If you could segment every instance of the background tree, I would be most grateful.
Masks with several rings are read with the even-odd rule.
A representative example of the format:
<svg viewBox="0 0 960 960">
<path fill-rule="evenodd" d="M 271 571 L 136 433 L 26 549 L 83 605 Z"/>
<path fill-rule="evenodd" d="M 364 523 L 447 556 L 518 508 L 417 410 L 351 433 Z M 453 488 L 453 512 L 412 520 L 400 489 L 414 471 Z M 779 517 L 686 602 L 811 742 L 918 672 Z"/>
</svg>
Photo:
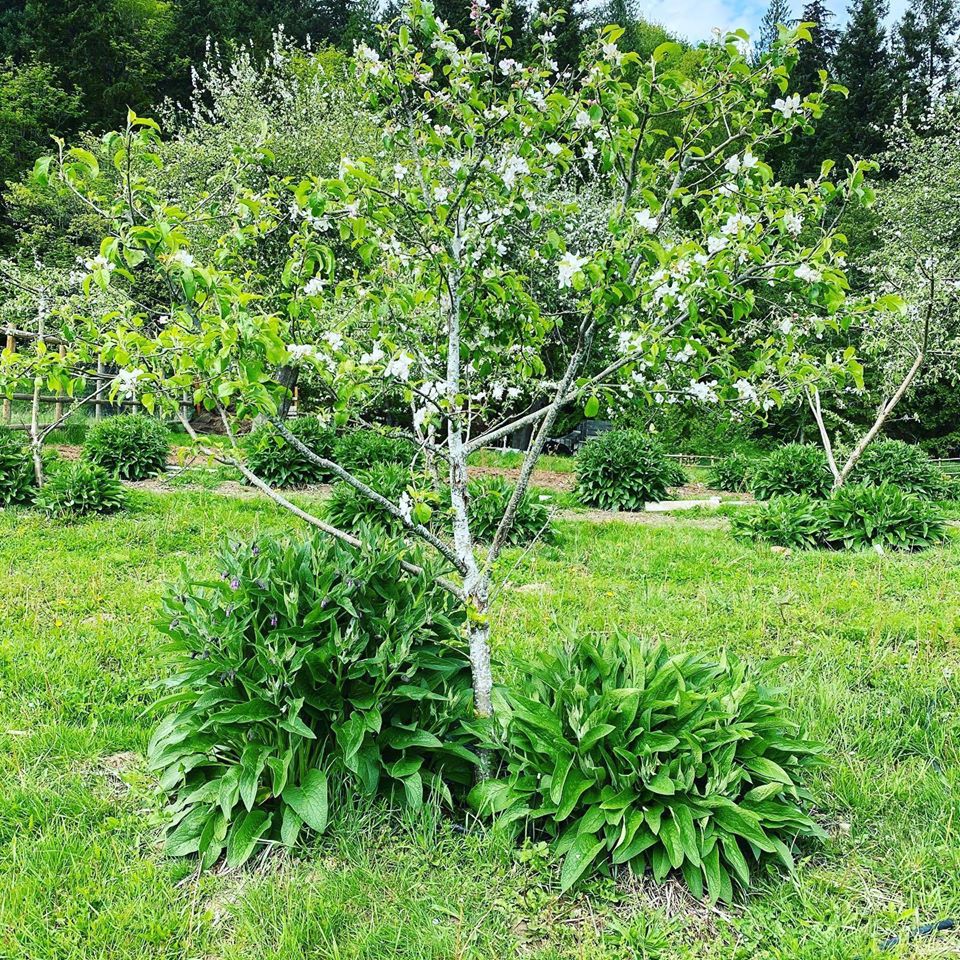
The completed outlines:
<svg viewBox="0 0 960 960">
<path fill-rule="evenodd" d="M 897 26 L 895 37 L 897 71 L 901 78 L 901 93 L 904 107 L 909 117 L 914 120 L 930 109 L 938 96 L 952 89 L 956 82 L 957 34 L 960 29 L 960 12 L 956 0 L 916 0 L 907 10 Z"/>
<path fill-rule="evenodd" d="M 826 123 L 830 155 L 839 160 L 847 154 L 870 157 L 879 153 L 886 145 L 886 129 L 892 119 L 895 105 L 892 61 L 883 24 L 889 10 L 885 0 L 853 0 L 848 10 L 848 23 L 838 42 L 833 66 L 835 78 L 848 89 L 847 97 L 837 102 L 827 114 Z"/>
<path fill-rule="evenodd" d="M 778 38 L 778 25 L 791 26 L 795 21 L 792 12 L 792 7 L 788 0 L 772 0 L 761 20 L 754 45 L 755 53 L 759 56 L 766 54 L 772 49 Z"/>
</svg>

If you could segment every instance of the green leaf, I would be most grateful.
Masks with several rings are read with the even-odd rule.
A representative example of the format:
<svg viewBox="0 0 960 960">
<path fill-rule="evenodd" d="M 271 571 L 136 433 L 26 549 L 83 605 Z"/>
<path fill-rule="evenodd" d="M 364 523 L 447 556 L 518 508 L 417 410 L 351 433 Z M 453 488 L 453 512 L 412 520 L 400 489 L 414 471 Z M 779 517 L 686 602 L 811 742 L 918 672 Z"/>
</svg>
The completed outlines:
<svg viewBox="0 0 960 960">
<path fill-rule="evenodd" d="M 605 841 L 597 838 L 594 834 L 587 833 L 577 837 L 565 858 L 561 870 L 561 893 L 569 890 L 582 876 L 605 845 Z"/>
<path fill-rule="evenodd" d="M 259 840 L 270 828 L 272 821 L 272 815 L 262 810 L 255 810 L 251 812 L 241 814 L 231 827 L 227 839 L 227 864 L 232 868 L 238 867 L 247 861 L 252 854 Z"/>
<path fill-rule="evenodd" d="M 309 770 L 301 786 L 287 785 L 281 797 L 297 814 L 305 823 L 318 833 L 322 833 L 326 828 L 328 820 L 328 787 L 326 774 L 318 769 Z"/>
<path fill-rule="evenodd" d="M 593 418 L 598 414 L 600 407 L 598 396 L 592 395 L 587 401 L 584 407 L 584 416 L 589 419 Z"/>
<path fill-rule="evenodd" d="M 673 796 L 676 792 L 676 788 L 672 780 L 666 767 L 661 767 L 655 777 L 646 784 L 647 789 L 653 793 L 665 796 Z"/>
</svg>

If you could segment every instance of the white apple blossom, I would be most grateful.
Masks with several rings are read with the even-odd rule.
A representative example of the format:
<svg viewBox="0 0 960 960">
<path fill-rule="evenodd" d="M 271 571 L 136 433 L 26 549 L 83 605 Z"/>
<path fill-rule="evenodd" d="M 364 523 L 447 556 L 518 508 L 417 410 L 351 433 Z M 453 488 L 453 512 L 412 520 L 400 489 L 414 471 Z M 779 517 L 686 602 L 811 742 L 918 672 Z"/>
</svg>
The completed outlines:
<svg viewBox="0 0 960 960">
<path fill-rule="evenodd" d="M 756 389 L 746 378 L 741 378 L 734 383 L 734 387 L 737 389 L 740 399 L 749 402 L 756 402 L 758 399 L 758 394 Z"/>
<path fill-rule="evenodd" d="M 777 98 L 772 105 L 774 110 L 778 111 L 787 119 L 789 119 L 795 114 L 802 111 L 800 95 L 796 93 L 785 98 Z"/>
<path fill-rule="evenodd" d="M 319 295 L 324 288 L 325 282 L 323 278 L 319 276 L 315 276 L 304 285 L 304 293 L 306 296 L 311 297 Z"/>
<path fill-rule="evenodd" d="M 589 257 L 580 257 L 569 251 L 561 257 L 558 268 L 558 274 L 559 288 L 562 289 L 571 287 L 574 275 L 581 271 L 582 267 L 589 262 Z"/>
<path fill-rule="evenodd" d="M 821 273 L 808 264 L 801 264 L 795 268 L 794 273 L 797 279 L 812 283 L 818 282 L 821 278 Z"/>
<path fill-rule="evenodd" d="M 563 149 L 562 145 L 552 140 L 551 142 L 547 143 L 545 148 L 553 157 L 559 156 Z"/>
<path fill-rule="evenodd" d="M 296 360 L 304 359 L 310 357 L 315 356 L 316 352 L 316 348 L 312 345 L 306 344 L 288 344 L 287 350 L 291 357 Z"/>
<path fill-rule="evenodd" d="M 175 265 L 185 269 L 190 269 L 195 265 L 195 261 L 192 255 L 187 251 L 183 249 L 178 249 L 167 258 L 168 265 Z"/>
<path fill-rule="evenodd" d="M 794 212 L 787 212 L 783 218 L 783 224 L 788 233 L 793 236 L 797 236 L 801 233 L 803 226 L 803 221 L 801 216 Z"/>
<path fill-rule="evenodd" d="M 707 247 L 708 253 L 712 255 L 721 251 L 727 247 L 729 242 L 726 237 L 718 236 L 712 236 L 707 239 Z"/>
<path fill-rule="evenodd" d="M 118 373 L 114 381 L 118 388 L 119 394 L 126 399 L 131 400 L 136 399 L 138 382 L 145 376 L 145 371 L 141 368 L 136 368 L 131 370 L 125 369 L 121 369 Z"/>
<path fill-rule="evenodd" d="M 377 345 L 369 352 L 362 354 L 359 360 L 360 365 L 365 366 L 371 366 L 379 362 L 384 359 L 385 354 L 381 347 Z"/>
<path fill-rule="evenodd" d="M 623 60 L 623 54 L 615 42 L 610 42 L 602 44 L 602 53 L 605 60 L 618 64 Z"/>
<path fill-rule="evenodd" d="M 642 210 L 638 211 L 634 214 L 634 218 L 639 227 L 643 230 L 652 231 L 656 230 L 658 225 L 658 219 L 647 207 Z"/>
<path fill-rule="evenodd" d="M 405 382 L 409 380 L 411 368 L 413 363 L 413 357 L 406 353 L 402 353 L 390 360 L 384 369 L 384 376 L 388 377 L 392 377 Z"/>
</svg>

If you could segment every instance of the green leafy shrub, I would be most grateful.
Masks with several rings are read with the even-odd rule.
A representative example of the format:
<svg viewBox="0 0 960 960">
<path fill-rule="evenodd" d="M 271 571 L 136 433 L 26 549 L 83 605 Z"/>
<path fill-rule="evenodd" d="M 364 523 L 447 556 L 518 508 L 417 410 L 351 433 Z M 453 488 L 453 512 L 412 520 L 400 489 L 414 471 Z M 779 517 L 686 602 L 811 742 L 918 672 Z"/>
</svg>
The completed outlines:
<svg viewBox="0 0 960 960">
<path fill-rule="evenodd" d="M 823 546 L 827 524 L 827 505 L 802 494 L 774 497 L 747 512 L 734 515 L 730 521 L 734 537 L 764 542 L 779 546 L 802 549 Z"/>
<path fill-rule="evenodd" d="M 793 443 L 785 445 L 772 452 L 755 464 L 749 476 L 750 490 L 757 499 L 766 500 L 776 496 L 792 494 L 804 494 L 816 498 L 824 497 L 831 489 L 832 479 L 824 452 L 820 449 L 811 445 Z"/>
<path fill-rule="evenodd" d="M 32 499 L 35 487 L 35 476 L 34 467 L 28 447 L 16 432 L 0 427 L 0 506 L 29 503 Z"/>
<path fill-rule="evenodd" d="M 326 829 L 329 806 L 347 794 L 387 795 L 400 804 L 416 809 L 428 794 L 448 804 L 472 783 L 476 758 L 464 721 L 473 713 L 470 671 L 457 604 L 429 573 L 413 578 L 400 567 L 406 553 L 396 541 L 381 541 L 375 550 L 354 550 L 327 537 L 300 542 L 266 539 L 251 545 L 230 544 L 220 555 L 221 580 L 187 582 L 164 600 L 161 628 L 169 639 L 170 675 L 158 686 L 167 693 L 157 705 L 169 710 L 149 743 L 148 758 L 170 800 L 166 850 L 172 855 L 199 854 L 202 867 L 213 865 L 224 851 L 229 865 L 244 863 L 261 842 L 295 843 L 304 824 L 317 833 Z"/>
<path fill-rule="evenodd" d="M 891 439 L 874 440 L 866 449 L 852 472 L 850 479 L 857 484 L 878 486 L 887 483 L 927 500 L 945 499 L 948 487 L 943 474 L 930 460 L 922 447 Z"/>
<path fill-rule="evenodd" d="M 251 471 L 271 486 L 281 488 L 292 488 L 325 482 L 332 474 L 306 457 L 283 437 L 273 424 L 267 423 L 255 429 L 246 441 L 246 464 Z M 304 416 L 286 422 L 287 429 L 315 454 L 326 459 L 332 459 L 335 435 L 332 429 L 324 425 L 315 417 Z"/>
<path fill-rule="evenodd" d="M 678 872 L 695 896 L 730 901 L 737 886 L 745 888 L 770 859 L 792 865 L 792 848 L 798 839 L 823 835 L 805 809 L 810 800 L 800 780 L 821 748 L 803 739 L 784 704 L 739 663 L 726 656 L 717 664 L 695 655 L 670 655 L 662 645 L 648 645 L 621 636 L 565 646 L 521 667 L 524 691 L 500 692 L 498 707 L 506 762 L 500 778 L 477 785 L 468 798 L 479 811 L 497 816 L 502 827 L 517 831 L 528 825 L 546 837 L 563 860 L 560 885 L 567 890 L 588 872 L 623 864 L 639 875 L 649 867 L 657 881 Z"/>
<path fill-rule="evenodd" d="M 74 517 L 94 514 L 108 514 L 124 508 L 126 501 L 125 493 L 118 478 L 99 465 L 82 460 L 57 462 L 36 497 L 36 506 L 52 516 Z"/>
<path fill-rule="evenodd" d="M 671 457 L 667 457 L 667 480 L 668 486 L 677 487 L 683 486 L 687 484 L 689 479 L 687 472 L 680 460 Z"/>
<path fill-rule="evenodd" d="M 417 452 L 415 444 L 406 437 L 391 435 L 379 430 L 362 428 L 348 431 L 337 437 L 334 449 L 334 458 L 339 465 L 350 471 L 369 468 L 373 465 L 391 463 L 400 464 L 411 467 Z"/>
<path fill-rule="evenodd" d="M 393 531 L 399 531 L 402 527 L 400 521 L 349 484 L 342 481 L 335 484 L 327 508 L 327 518 L 334 526 L 347 531 L 357 530 L 363 523 L 374 523 Z M 394 504 L 399 504 L 401 498 L 411 483 L 412 478 L 409 468 L 395 463 L 382 463 L 365 470 L 356 471 L 355 476 Z"/>
<path fill-rule="evenodd" d="M 944 518 L 933 505 L 888 483 L 875 486 L 846 484 L 835 492 L 827 503 L 827 517 L 826 538 L 831 545 L 848 549 L 861 549 L 876 546 L 901 550 L 917 550 L 926 548 L 943 540 L 945 536 Z"/>
<path fill-rule="evenodd" d="M 741 492 L 748 490 L 751 461 L 740 452 L 733 452 L 714 462 L 709 473 L 709 483 L 713 488 L 724 491 Z"/>
<path fill-rule="evenodd" d="M 663 499 L 672 476 L 671 468 L 658 443 L 639 430 L 617 430 L 601 434 L 589 440 L 579 448 L 576 460 L 577 486 L 578 495 L 584 504 L 604 509 L 642 510 L 646 503 Z"/>
<path fill-rule="evenodd" d="M 516 486 L 499 475 L 484 475 L 471 480 L 468 489 L 470 499 L 469 510 L 472 534 L 478 542 L 491 542 Z M 528 489 L 520 501 L 506 543 L 510 545 L 525 545 L 539 536 L 548 540 L 552 535 L 549 507 Z"/>
<path fill-rule="evenodd" d="M 153 476 L 164 469 L 169 451 L 169 440 L 166 428 L 160 420 L 141 414 L 123 414 L 103 419 L 88 430 L 83 445 L 83 456 L 87 460 L 126 480 L 142 480 Z"/>
</svg>

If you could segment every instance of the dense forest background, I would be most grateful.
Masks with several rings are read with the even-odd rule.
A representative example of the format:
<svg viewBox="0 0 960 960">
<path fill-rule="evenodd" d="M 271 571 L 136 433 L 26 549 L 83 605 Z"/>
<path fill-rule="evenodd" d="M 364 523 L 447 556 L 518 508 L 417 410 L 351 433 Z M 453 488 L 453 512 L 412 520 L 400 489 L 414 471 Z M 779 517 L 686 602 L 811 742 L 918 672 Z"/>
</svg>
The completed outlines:
<svg viewBox="0 0 960 960">
<path fill-rule="evenodd" d="M 0 182 L 14 177 L 48 147 L 51 128 L 66 136 L 80 129 L 105 130 L 123 121 L 128 106 L 145 113 L 162 99 L 185 100 L 191 91 L 191 66 L 203 60 L 209 44 L 226 51 L 241 44 L 266 52 L 279 26 L 296 44 L 351 49 L 357 41 L 375 42 L 377 25 L 396 16 L 396 4 L 382 5 L 375 0 L 8 0 L 0 14 Z M 840 98 L 819 128 L 814 141 L 797 142 L 778 159 L 785 176 L 811 174 L 825 156 L 872 155 L 884 148 L 884 131 L 900 108 L 919 122 L 933 98 L 956 86 L 958 78 L 956 35 L 960 26 L 958 0 L 918 0 L 890 30 L 885 25 L 888 13 L 885 0 L 852 0 L 843 29 L 836 27 L 837 13 L 820 0 L 809 0 L 800 19 L 818 24 L 796 72 L 799 92 L 814 88 L 821 68 L 851 91 L 846 99 Z M 604 24 L 616 22 L 629 28 L 621 46 L 641 51 L 651 50 L 668 37 L 664 29 L 641 19 L 632 0 L 587 3 L 572 0 L 559 46 L 560 65 L 576 63 L 586 38 Z M 773 0 L 754 41 L 759 53 L 776 37 L 776 24 L 793 21 L 788 0 Z M 513 11 L 515 47 L 521 57 L 532 35 L 535 9 L 518 2 Z M 468 31 L 469 5 L 465 0 L 436 0 L 435 7 L 454 27 Z"/>
<path fill-rule="evenodd" d="M 0 12 L 0 185 L 0 256 L 10 254 L 22 232 L 24 203 L 11 201 L 13 186 L 25 177 L 38 155 L 50 151 L 52 134 L 68 138 L 87 130 L 95 135 L 123 123 L 128 107 L 152 117 L 162 102 L 187 104 L 197 99 L 198 71 L 218 50 L 226 64 L 242 50 L 251 59 L 269 57 L 281 29 L 286 43 L 313 50 L 351 51 L 357 42 L 377 44 L 377 26 L 396 17 L 399 5 L 371 0 L 7 0 Z M 944 135 L 944 112 L 938 108 L 960 85 L 960 0 L 916 0 L 900 20 L 891 23 L 886 0 L 853 0 L 845 11 L 831 9 L 821 0 L 809 0 L 799 20 L 815 24 L 811 43 L 805 44 L 790 87 L 803 95 L 819 87 L 821 70 L 848 89 L 847 97 L 837 93 L 813 135 L 794 139 L 766 158 L 785 182 L 815 176 L 826 158 L 843 163 L 848 156 L 876 158 L 878 183 L 895 180 L 900 173 L 891 131 L 922 140 Z M 647 55 L 666 39 L 677 39 L 683 45 L 683 58 L 694 68 L 700 48 L 645 20 L 632 0 L 566 0 L 570 4 L 555 53 L 561 67 L 577 64 L 586 43 L 607 23 L 627 27 L 619 46 Z M 933 453 L 953 454 L 960 450 L 960 404 L 952 381 L 927 381 L 912 397 L 913 419 L 891 426 L 911 439 L 927 440 Z M 870 214 L 842 225 L 849 239 L 851 283 L 867 286 L 870 277 L 857 271 L 876 243 Z M 512 13 L 515 56 L 521 60 L 534 41 L 537 9 L 534 1 L 515 3 Z M 773 0 L 752 41 L 759 56 L 777 37 L 777 24 L 796 21 L 789 0 Z M 470 5 L 464 0 L 434 0 L 438 12 L 457 29 L 469 33 Z M 786 412 L 765 428 L 787 438 L 804 429 L 801 410 L 794 419 Z M 715 428 L 699 416 L 692 421 L 708 431 Z"/>
</svg>

